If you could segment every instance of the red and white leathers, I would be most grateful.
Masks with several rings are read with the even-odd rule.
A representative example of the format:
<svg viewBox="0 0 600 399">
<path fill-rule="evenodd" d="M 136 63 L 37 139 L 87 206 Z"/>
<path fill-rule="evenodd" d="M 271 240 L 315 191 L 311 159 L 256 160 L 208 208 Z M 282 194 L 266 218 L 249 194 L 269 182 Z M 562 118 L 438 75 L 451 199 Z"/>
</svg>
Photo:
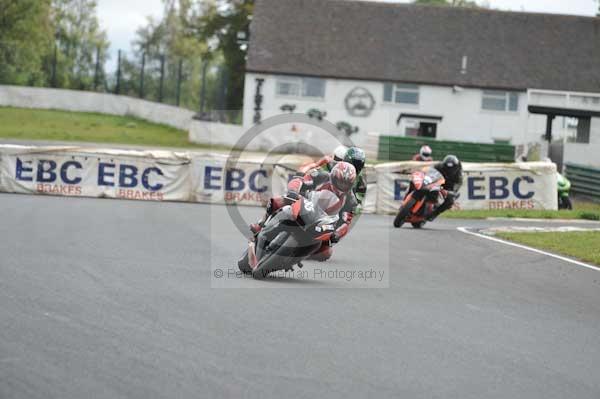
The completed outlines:
<svg viewBox="0 0 600 399">
<path fill-rule="evenodd" d="M 283 207 L 292 203 L 307 191 L 316 191 L 327 190 L 333 193 L 339 199 L 324 211 L 331 215 L 341 213 L 341 219 L 337 228 L 333 236 L 332 242 L 337 242 L 348 233 L 354 210 L 357 206 L 357 202 L 351 190 L 343 191 L 336 187 L 332 182 L 331 173 L 317 170 L 313 170 L 301 177 L 293 178 L 288 184 L 288 190 L 286 195 L 271 198 L 268 204 L 265 217 L 258 223 L 250 226 L 251 230 L 256 234 L 260 231 L 264 222 L 268 216 L 273 214 Z M 320 252 L 325 252 L 329 254 L 324 260 L 331 256 L 331 248 L 327 243 Z M 355 178 L 355 171 L 352 165 L 346 164 L 352 169 L 345 171 Z"/>
</svg>

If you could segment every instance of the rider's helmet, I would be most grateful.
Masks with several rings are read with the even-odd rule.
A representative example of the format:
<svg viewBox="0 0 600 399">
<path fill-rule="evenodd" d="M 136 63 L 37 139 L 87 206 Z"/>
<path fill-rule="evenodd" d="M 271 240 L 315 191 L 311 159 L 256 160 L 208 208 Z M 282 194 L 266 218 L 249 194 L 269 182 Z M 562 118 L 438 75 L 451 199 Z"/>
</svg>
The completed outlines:
<svg viewBox="0 0 600 399">
<path fill-rule="evenodd" d="M 461 164 L 458 158 L 454 155 L 448 155 L 443 159 L 442 163 L 442 167 L 443 173 L 446 177 L 450 176 L 454 176 L 459 172 L 461 168 Z"/>
<path fill-rule="evenodd" d="M 343 145 L 340 145 L 335 148 L 333 155 L 335 161 L 342 161 L 344 158 L 348 149 L 347 147 Z"/>
<path fill-rule="evenodd" d="M 420 155 L 423 160 L 431 161 L 432 159 L 432 150 L 428 145 L 424 145 L 420 148 L 419 153 Z"/>
<path fill-rule="evenodd" d="M 343 159 L 344 161 L 353 165 L 355 169 L 357 174 L 360 174 L 364 166 L 366 160 L 366 156 L 364 151 L 360 148 L 356 147 L 350 147 L 347 151 Z"/>
<path fill-rule="evenodd" d="M 351 164 L 343 161 L 337 163 L 333 168 L 330 173 L 331 184 L 336 192 L 336 194 L 346 193 L 350 191 L 355 183 L 356 177 L 356 168 Z"/>
</svg>

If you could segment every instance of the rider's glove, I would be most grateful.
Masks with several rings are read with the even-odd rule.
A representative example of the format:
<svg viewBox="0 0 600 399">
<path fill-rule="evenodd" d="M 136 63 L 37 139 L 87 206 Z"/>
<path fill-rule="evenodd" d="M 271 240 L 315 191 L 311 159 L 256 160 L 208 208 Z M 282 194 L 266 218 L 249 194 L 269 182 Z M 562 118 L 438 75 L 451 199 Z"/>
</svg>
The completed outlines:
<svg viewBox="0 0 600 399">
<path fill-rule="evenodd" d="M 291 190 L 287 192 L 284 198 L 286 201 L 287 202 L 292 203 L 299 199 L 300 196 L 298 192 Z"/>
<path fill-rule="evenodd" d="M 344 212 L 342 215 L 342 219 L 345 223 L 350 224 L 353 218 L 353 213 L 351 212 Z"/>
<path fill-rule="evenodd" d="M 348 224 L 344 224 L 338 228 L 332 235 L 331 239 L 329 240 L 333 243 L 336 243 L 348 233 L 349 229 L 349 225 Z"/>
</svg>

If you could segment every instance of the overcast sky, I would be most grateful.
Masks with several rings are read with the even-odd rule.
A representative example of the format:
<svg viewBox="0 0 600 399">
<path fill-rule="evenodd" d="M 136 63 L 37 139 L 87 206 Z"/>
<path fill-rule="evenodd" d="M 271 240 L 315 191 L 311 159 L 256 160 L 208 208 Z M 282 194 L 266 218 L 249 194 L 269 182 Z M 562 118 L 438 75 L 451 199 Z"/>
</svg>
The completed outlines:
<svg viewBox="0 0 600 399">
<path fill-rule="evenodd" d="M 111 46 L 111 61 L 108 69 L 112 70 L 116 64 L 116 55 L 119 48 L 128 52 L 136 30 L 139 26 L 144 25 L 148 15 L 160 19 L 162 12 L 162 0 L 98 0 L 98 13 L 102 27 L 106 28 Z M 483 0 L 493 8 L 505 10 L 543 12 L 571 14 L 591 16 L 595 15 L 598 6 L 595 0 Z M 374 1 L 397 2 L 406 3 L 411 0 L 370 0 Z"/>
</svg>

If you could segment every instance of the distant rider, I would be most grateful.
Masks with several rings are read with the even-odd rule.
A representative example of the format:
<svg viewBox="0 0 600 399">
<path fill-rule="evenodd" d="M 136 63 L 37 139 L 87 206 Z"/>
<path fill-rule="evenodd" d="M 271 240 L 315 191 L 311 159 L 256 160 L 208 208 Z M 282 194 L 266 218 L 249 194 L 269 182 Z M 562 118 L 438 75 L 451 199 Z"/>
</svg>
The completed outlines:
<svg viewBox="0 0 600 399">
<path fill-rule="evenodd" d="M 428 162 L 433 161 L 431 148 L 427 145 L 423 145 L 420 149 L 418 154 L 415 154 L 412 159 L 413 161 Z"/>
<path fill-rule="evenodd" d="M 445 182 L 442 187 L 445 191 L 444 196 L 445 198 L 443 203 L 434 209 L 427 219 L 432 222 L 439 215 L 452 207 L 455 201 L 458 197 L 458 192 L 463 182 L 462 164 L 457 157 L 453 155 L 447 155 L 442 162 L 438 162 L 432 166 L 444 176 Z"/>
</svg>

